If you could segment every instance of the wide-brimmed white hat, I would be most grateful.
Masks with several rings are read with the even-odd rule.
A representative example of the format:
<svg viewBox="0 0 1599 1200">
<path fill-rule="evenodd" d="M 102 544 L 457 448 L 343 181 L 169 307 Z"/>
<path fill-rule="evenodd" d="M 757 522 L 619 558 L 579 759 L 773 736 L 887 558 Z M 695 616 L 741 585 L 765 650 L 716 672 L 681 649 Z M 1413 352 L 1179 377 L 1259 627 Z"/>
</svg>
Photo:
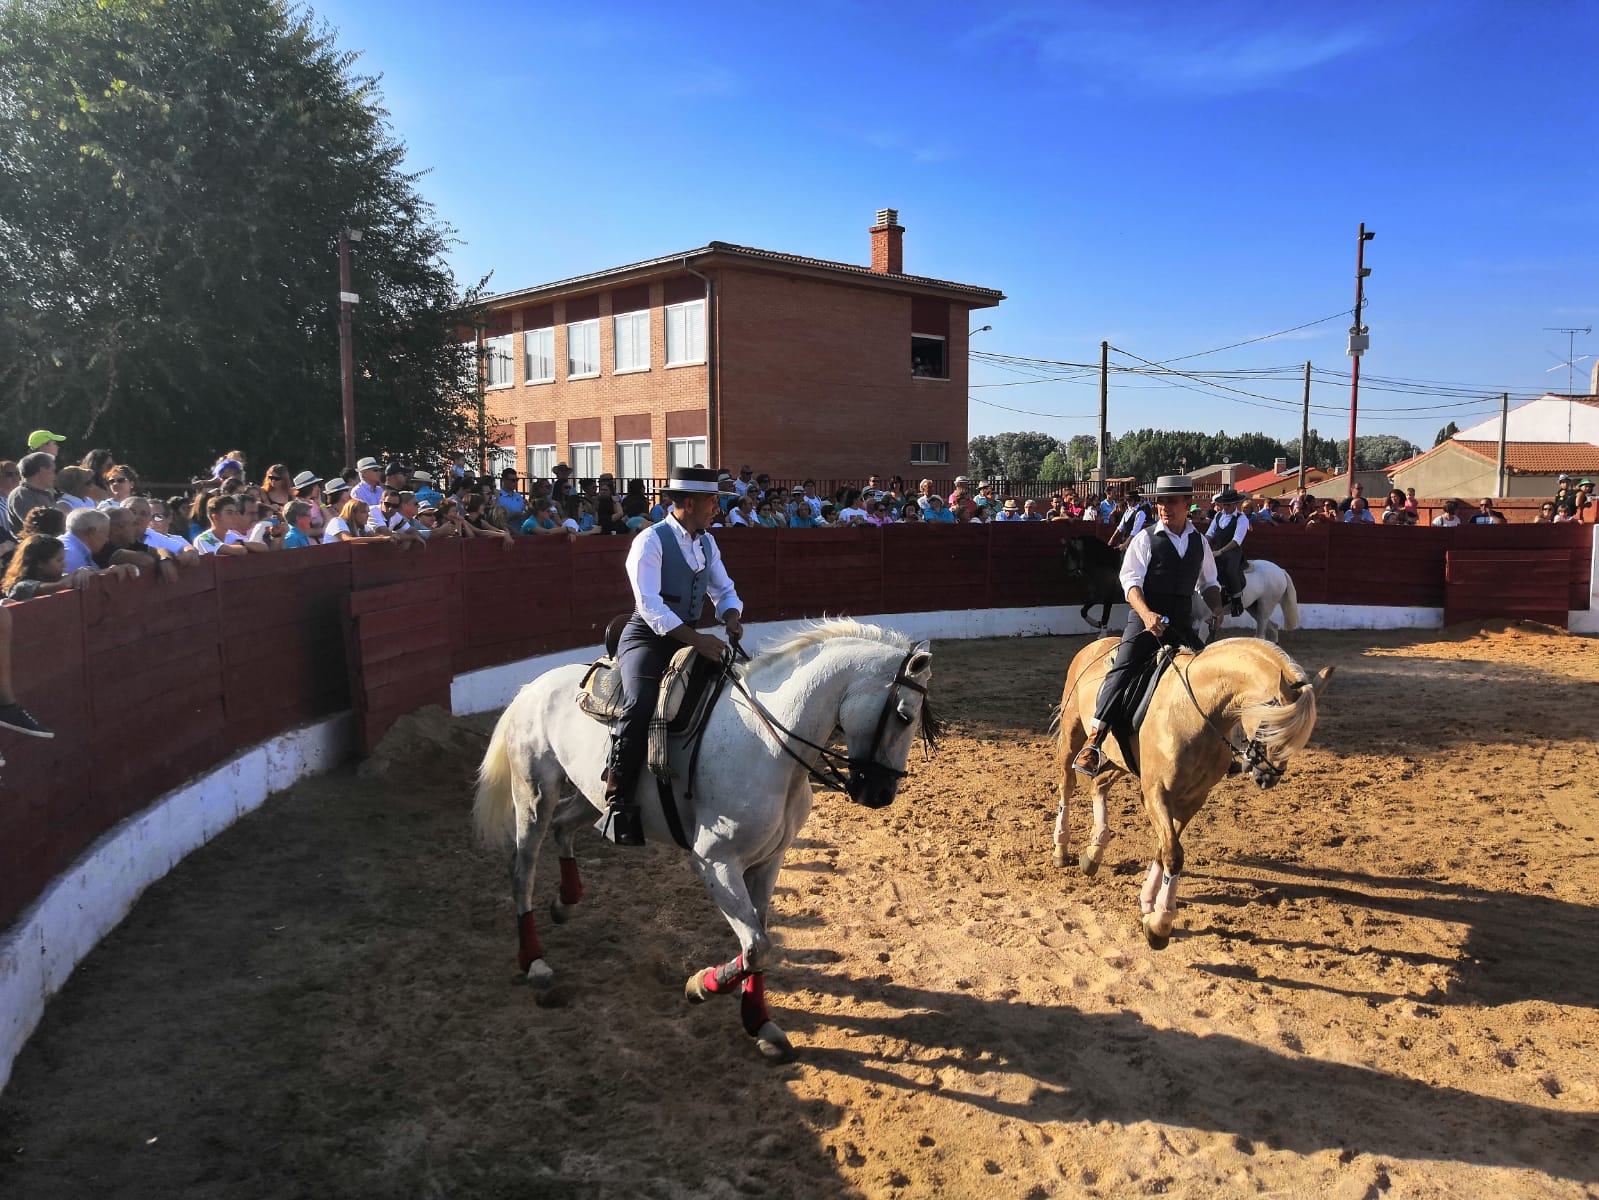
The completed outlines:
<svg viewBox="0 0 1599 1200">
<path fill-rule="evenodd" d="M 357 470 L 362 472 L 379 469 L 380 465 L 376 459 L 370 456 L 361 458 L 356 465 Z"/>
<path fill-rule="evenodd" d="M 322 482 L 320 477 L 315 476 L 313 472 L 306 470 L 295 475 L 292 481 L 292 486 L 296 491 Z"/>
<path fill-rule="evenodd" d="M 680 468 L 670 477 L 666 490 L 670 492 L 701 493 L 715 494 L 719 493 L 718 472 L 710 469 L 694 468 Z"/>
</svg>

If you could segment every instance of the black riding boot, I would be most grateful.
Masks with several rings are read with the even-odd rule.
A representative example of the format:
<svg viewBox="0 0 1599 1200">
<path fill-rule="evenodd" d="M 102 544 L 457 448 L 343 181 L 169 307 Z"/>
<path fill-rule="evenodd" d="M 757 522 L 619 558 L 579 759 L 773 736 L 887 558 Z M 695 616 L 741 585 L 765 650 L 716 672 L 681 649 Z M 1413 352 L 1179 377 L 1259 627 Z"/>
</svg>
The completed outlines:
<svg viewBox="0 0 1599 1200">
<path fill-rule="evenodd" d="M 645 846 L 640 809 L 615 785 L 615 770 L 606 770 L 605 777 L 607 809 L 595 826 L 605 839 L 619 846 Z"/>
</svg>

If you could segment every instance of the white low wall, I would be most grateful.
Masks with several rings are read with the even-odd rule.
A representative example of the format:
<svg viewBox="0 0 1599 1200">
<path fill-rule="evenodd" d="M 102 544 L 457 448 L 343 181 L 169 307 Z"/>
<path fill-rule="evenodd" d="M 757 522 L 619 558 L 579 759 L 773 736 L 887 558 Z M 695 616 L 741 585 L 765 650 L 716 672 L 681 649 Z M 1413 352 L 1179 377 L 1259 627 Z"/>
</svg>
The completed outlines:
<svg viewBox="0 0 1599 1200">
<path fill-rule="evenodd" d="M 14 1058 L 39 1022 L 46 1003 L 94 946 L 126 915 L 142 891 L 185 857 L 262 803 L 272 793 L 347 760 L 353 752 L 353 725 L 348 712 L 269 740 L 227 761 L 107 831 L 0 936 L 0 1089 L 8 1081 Z M 889 614 L 860 617 L 919 639 L 962 640 L 1011 636 L 1083 635 L 1091 631 L 1075 607 L 1048 607 Z M 460 715 L 504 708 L 522 685 L 555 666 L 593 661 L 601 647 L 589 646 L 466 673 L 452 682 L 452 708 Z M 1442 609 L 1301 604 L 1303 629 L 1421 629 L 1442 627 Z M 751 622 L 744 639 L 752 653 L 802 627 L 803 621 Z M 1573 632 L 1599 633 L 1599 589 L 1595 589 L 1593 609 L 1570 614 Z M 1232 618 L 1227 627 L 1253 629 L 1248 618 Z M 1125 620 L 1125 608 L 1113 613 L 1113 630 Z M 1599 540 L 1596 536 L 1595 576 L 1599 578 Z"/>
</svg>

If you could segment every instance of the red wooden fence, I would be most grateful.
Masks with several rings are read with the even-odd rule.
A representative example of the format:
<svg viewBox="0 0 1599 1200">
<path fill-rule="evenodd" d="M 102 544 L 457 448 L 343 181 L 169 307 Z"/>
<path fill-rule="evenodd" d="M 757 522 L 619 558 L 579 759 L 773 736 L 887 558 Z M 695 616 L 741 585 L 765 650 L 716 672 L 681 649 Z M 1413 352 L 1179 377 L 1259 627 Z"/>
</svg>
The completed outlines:
<svg viewBox="0 0 1599 1200">
<path fill-rule="evenodd" d="M 626 538 L 526 539 L 508 549 L 484 539 L 407 548 L 342 544 L 271 555 L 203 560 L 170 585 L 149 574 L 14 605 L 14 676 L 23 700 L 57 735 L 51 742 L 5 736 L 0 747 L 10 761 L 0 772 L 0 926 L 8 922 L 101 833 L 201 771 L 277 732 L 359 705 L 364 737 L 376 737 L 418 698 L 447 699 L 446 675 L 599 641 L 608 619 L 632 606 L 622 567 Z M 1078 522 L 847 530 L 725 530 L 718 540 L 751 619 L 1079 604 L 1087 597 L 1058 565 L 1062 538 L 1103 529 Z M 1248 542 L 1253 554 L 1279 562 L 1294 576 L 1300 602 L 1445 606 L 1447 555 L 1464 551 L 1538 552 L 1544 581 L 1564 575 L 1569 608 L 1587 608 L 1590 528 L 1575 526 L 1463 527 L 1451 530 L 1338 525 L 1256 529 Z"/>
</svg>

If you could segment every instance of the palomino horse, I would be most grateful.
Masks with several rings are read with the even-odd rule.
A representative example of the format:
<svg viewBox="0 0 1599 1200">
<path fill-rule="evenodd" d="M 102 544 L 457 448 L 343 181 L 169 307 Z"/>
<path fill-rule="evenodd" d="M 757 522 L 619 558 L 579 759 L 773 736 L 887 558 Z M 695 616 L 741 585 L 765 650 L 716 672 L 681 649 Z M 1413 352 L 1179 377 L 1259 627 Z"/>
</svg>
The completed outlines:
<svg viewBox="0 0 1599 1200">
<path fill-rule="evenodd" d="M 1125 602 L 1119 576 L 1122 554 L 1094 535 L 1081 535 L 1063 541 L 1063 563 L 1068 576 L 1084 580 L 1089 600 L 1079 609 L 1083 620 L 1102 633 L 1108 626 L 1112 606 Z M 1245 567 L 1245 587 L 1241 597 L 1242 606 L 1255 621 L 1255 636 L 1275 641 L 1278 629 L 1293 630 L 1300 626 L 1296 591 L 1288 573 L 1278 565 L 1264 560 L 1250 560 Z M 1210 613 L 1195 596 L 1195 626 L 1204 632 Z M 1101 619 L 1096 623 L 1090 616 L 1090 609 L 1101 607 Z M 1272 619 L 1280 605 L 1283 619 L 1280 626 Z"/>
<path fill-rule="evenodd" d="M 710 714 L 691 781 L 688 755 L 673 751 L 679 797 L 692 793 L 692 808 L 679 801 L 691 864 L 738 938 L 739 956 L 690 976 L 684 992 L 692 1003 L 739 991 L 743 1025 L 766 1057 L 787 1062 L 795 1053 L 767 1011 L 763 977 L 771 954 L 766 915 L 785 853 L 811 811 L 813 774 L 871 809 L 892 803 L 918 731 L 930 746 L 939 730 L 925 698 L 931 674 L 931 650 L 888 630 L 846 619 L 814 624 L 755 657 Z M 585 668 L 575 664 L 550 671 L 522 688 L 498 722 L 480 770 L 473 817 L 479 834 L 488 845 L 514 843 L 511 871 L 520 942 L 519 963 L 530 985 L 547 988 L 554 980 L 536 929 L 533 894 L 536 857 L 546 834 L 554 832 L 560 864 L 560 889 L 551 914 L 560 923 L 582 896 L 573 836 L 603 805 L 608 730 L 578 709 L 575 699 Z M 671 843 L 653 776 L 644 771 L 639 798 L 650 837 Z M 823 749 L 840 728 L 848 753 Z"/>
<path fill-rule="evenodd" d="M 1157 849 L 1141 891 L 1142 924 L 1150 947 L 1161 950 L 1169 942 L 1176 910 L 1177 883 L 1184 859 L 1180 838 L 1211 790 L 1228 773 L 1237 753 L 1259 787 L 1270 788 L 1284 774 L 1287 760 L 1306 745 L 1316 722 L 1318 700 L 1333 671 L 1329 666 L 1310 678 L 1279 646 L 1258 639 L 1230 637 L 1196 654 L 1182 651 L 1160 681 L 1136 739 L 1144 806 L 1154 827 Z M 1087 725 L 1119 639 L 1106 638 L 1090 643 L 1074 657 L 1063 691 L 1058 727 L 1060 802 L 1054 836 L 1054 865 L 1064 867 L 1069 841 L 1067 809 L 1076 776 L 1069 765 L 1087 739 Z M 1086 874 L 1094 873 L 1111 838 L 1106 815 L 1107 790 L 1129 769 L 1116 736 L 1104 742 L 1106 766 L 1093 780 L 1093 830 L 1078 863 Z"/>
</svg>

